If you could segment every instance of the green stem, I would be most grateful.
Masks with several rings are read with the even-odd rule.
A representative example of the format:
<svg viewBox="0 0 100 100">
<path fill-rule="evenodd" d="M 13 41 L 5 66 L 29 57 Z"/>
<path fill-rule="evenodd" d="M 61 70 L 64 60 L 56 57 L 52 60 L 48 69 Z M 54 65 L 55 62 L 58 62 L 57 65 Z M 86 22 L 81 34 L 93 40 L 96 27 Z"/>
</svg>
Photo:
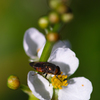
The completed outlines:
<svg viewBox="0 0 100 100">
<path fill-rule="evenodd" d="M 54 43 L 55 42 L 51 42 L 47 40 L 44 48 L 41 56 L 39 61 L 42 62 L 47 62 L 47 61 L 50 56 Z"/>
<path fill-rule="evenodd" d="M 55 24 L 53 29 L 53 33 L 54 32 L 60 33 L 60 32 L 65 25 L 65 23 L 61 22 L 56 24 Z"/>
<path fill-rule="evenodd" d="M 28 100 L 40 100 L 33 95 L 30 95 Z"/>
<path fill-rule="evenodd" d="M 60 90 L 56 89 L 53 88 L 53 96 L 51 100 L 58 100 L 58 91 Z"/>
<path fill-rule="evenodd" d="M 24 92 L 29 95 L 29 100 L 40 100 L 34 96 L 32 92 L 28 87 L 28 86 L 21 84 L 20 87 L 20 89 Z"/>
<path fill-rule="evenodd" d="M 32 93 L 30 89 L 29 90 L 28 86 L 21 84 L 20 87 L 21 90 L 25 93 L 30 95 Z"/>
</svg>

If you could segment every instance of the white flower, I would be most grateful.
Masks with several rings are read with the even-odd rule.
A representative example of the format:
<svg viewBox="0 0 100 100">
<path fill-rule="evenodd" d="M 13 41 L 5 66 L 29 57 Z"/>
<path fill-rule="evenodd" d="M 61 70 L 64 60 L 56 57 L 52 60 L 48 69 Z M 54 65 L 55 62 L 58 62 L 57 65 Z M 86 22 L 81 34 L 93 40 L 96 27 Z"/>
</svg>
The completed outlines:
<svg viewBox="0 0 100 100">
<path fill-rule="evenodd" d="M 37 49 L 38 51 L 43 45 L 43 43 L 44 45 L 46 41 L 44 35 L 38 31 L 38 30 L 34 28 L 32 28 L 28 29 L 25 33 L 23 43 L 24 49 L 27 55 L 33 59 L 36 58 Z"/>
<path fill-rule="evenodd" d="M 34 28 L 29 28 L 25 33 L 23 41 L 23 45 L 25 52 L 30 58 L 34 60 L 39 60 L 37 58 L 41 56 L 42 51 L 46 42 L 45 36 L 36 29 Z M 53 52 L 56 48 L 61 47 L 67 47 L 71 48 L 71 46 L 69 42 L 70 41 L 58 41 L 55 45 L 52 50 Z M 37 55 L 38 50 L 39 52 Z"/>
<path fill-rule="evenodd" d="M 63 86 L 62 89 L 59 89 L 58 96 L 58 100 L 89 100 L 90 98 L 91 93 L 93 89 L 92 86 L 91 82 L 87 79 L 83 77 L 77 77 L 75 78 L 69 79 L 68 82 L 68 86 Z M 58 42 L 58 46 L 54 46 L 51 54 L 48 60 L 48 62 L 52 63 L 60 67 L 61 73 L 62 71 L 64 75 L 68 75 L 69 76 L 73 74 L 77 69 L 79 64 L 79 61 L 74 52 L 68 48 L 65 47 L 67 47 L 63 42 L 60 46 Z M 41 100 L 51 100 L 51 99 L 53 95 L 53 87 L 49 82 L 48 80 L 47 80 L 42 76 L 33 71 L 30 71 L 28 74 L 28 79 L 27 77 L 28 85 L 29 87 L 35 96 Z M 34 43 L 32 44 L 28 44 L 29 42 L 25 42 L 27 39 L 27 37 L 25 37 L 24 42 L 24 47 L 27 55 L 32 58 L 33 57 L 34 57 L 36 52 L 34 49 L 29 48 L 29 46 L 28 45 L 32 46 L 33 45 L 34 45 Z M 35 49 L 41 48 L 41 49 L 38 53 L 40 52 L 40 54 L 38 54 L 40 57 L 43 47 L 42 48 L 43 44 L 44 46 L 45 40 L 44 38 L 44 43 L 39 46 L 41 47 L 37 46 L 37 48 Z M 38 39 L 34 38 L 36 39 L 32 38 L 35 39 L 31 41 L 35 42 L 38 46 L 39 43 L 37 42 L 41 42 L 36 40 Z M 24 33 L 27 34 L 29 33 L 28 31 L 30 30 L 34 30 L 38 31 L 36 29 L 32 28 L 27 31 L 28 33 Z M 33 50 L 34 53 L 31 55 L 32 50 Z M 30 38 L 32 39 L 31 35 L 29 34 Z M 32 34 L 38 34 L 36 33 L 32 32 L 34 33 Z M 38 33 L 40 34 L 39 31 Z M 41 39 L 41 36 L 40 37 Z M 27 47 L 26 45 L 27 44 Z M 27 48 L 29 49 L 26 49 Z"/>
</svg>

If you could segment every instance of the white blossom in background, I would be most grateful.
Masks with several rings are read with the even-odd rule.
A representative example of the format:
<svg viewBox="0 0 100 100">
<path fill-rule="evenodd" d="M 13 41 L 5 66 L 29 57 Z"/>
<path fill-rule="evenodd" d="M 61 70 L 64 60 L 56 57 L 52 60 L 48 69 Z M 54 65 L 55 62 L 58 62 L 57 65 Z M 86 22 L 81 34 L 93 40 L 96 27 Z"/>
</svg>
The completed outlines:
<svg viewBox="0 0 100 100">
<path fill-rule="evenodd" d="M 25 33 L 23 41 L 23 46 L 26 54 L 32 59 L 34 60 L 32 61 L 37 60 L 39 60 L 37 58 L 41 56 L 42 51 L 46 42 L 45 36 L 36 29 L 34 28 L 29 28 Z M 71 46 L 69 42 L 70 41 L 58 41 L 54 46 L 52 50 L 53 52 L 56 48 L 61 47 L 67 47 L 71 48 Z M 38 53 L 36 52 L 41 51 Z"/>
</svg>

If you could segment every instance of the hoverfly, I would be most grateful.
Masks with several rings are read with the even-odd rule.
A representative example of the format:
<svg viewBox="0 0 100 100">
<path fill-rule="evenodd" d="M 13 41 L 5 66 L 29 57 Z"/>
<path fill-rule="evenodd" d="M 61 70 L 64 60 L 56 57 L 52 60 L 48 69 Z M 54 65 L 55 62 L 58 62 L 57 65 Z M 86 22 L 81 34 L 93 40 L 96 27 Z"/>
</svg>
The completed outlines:
<svg viewBox="0 0 100 100">
<path fill-rule="evenodd" d="M 60 75 L 61 73 L 59 66 L 57 66 L 51 63 L 47 62 L 30 62 L 30 64 L 29 62 L 30 66 L 32 66 L 36 71 L 41 72 L 44 74 L 46 74 L 45 76 L 46 78 L 47 74 Z"/>
</svg>

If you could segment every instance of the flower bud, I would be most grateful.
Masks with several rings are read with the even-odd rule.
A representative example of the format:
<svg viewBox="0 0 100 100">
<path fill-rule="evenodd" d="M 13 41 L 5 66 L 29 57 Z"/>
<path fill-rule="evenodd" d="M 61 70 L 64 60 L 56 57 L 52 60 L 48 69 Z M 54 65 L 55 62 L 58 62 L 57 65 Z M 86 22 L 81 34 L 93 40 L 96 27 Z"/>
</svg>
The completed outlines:
<svg viewBox="0 0 100 100">
<path fill-rule="evenodd" d="M 55 42 L 59 40 L 59 34 L 57 33 L 51 32 L 46 35 L 47 40 L 51 42 Z"/>
<path fill-rule="evenodd" d="M 40 18 L 38 22 L 39 26 L 43 29 L 47 27 L 49 23 L 48 18 L 47 17 L 43 17 L 41 18 Z"/>
<path fill-rule="evenodd" d="M 19 78 L 16 76 L 12 75 L 8 77 L 7 84 L 10 89 L 14 89 L 14 90 L 19 88 L 20 84 Z"/>
<path fill-rule="evenodd" d="M 59 17 L 58 13 L 54 12 L 51 12 L 49 15 L 49 21 L 54 24 L 54 23 L 58 23 L 59 21 Z"/>
<path fill-rule="evenodd" d="M 68 11 L 68 7 L 64 4 L 60 4 L 57 8 L 58 9 L 56 9 L 58 13 L 62 14 Z"/>
<path fill-rule="evenodd" d="M 63 22 L 70 22 L 73 18 L 73 14 L 71 13 L 66 13 L 62 14 L 61 18 Z"/>
<path fill-rule="evenodd" d="M 62 1 L 60 0 L 50 0 L 49 3 L 49 4 L 52 9 L 56 9 L 60 3 Z"/>
</svg>

